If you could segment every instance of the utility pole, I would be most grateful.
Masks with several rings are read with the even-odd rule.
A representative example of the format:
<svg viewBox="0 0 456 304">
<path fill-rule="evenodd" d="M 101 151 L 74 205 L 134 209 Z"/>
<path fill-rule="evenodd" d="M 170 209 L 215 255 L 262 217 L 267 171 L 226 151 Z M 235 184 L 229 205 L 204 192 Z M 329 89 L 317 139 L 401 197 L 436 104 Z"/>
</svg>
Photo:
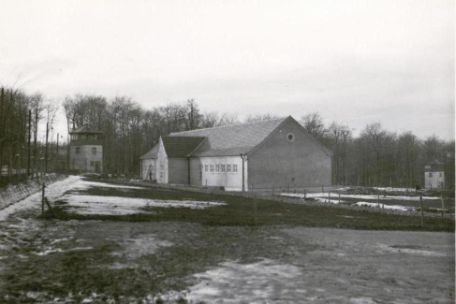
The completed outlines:
<svg viewBox="0 0 456 304">
<path fill-rule="evenodd" d="M 28 134 L 27 153 L 27 174 L 28 178 L 30 176 L 31 160 L 31 116 L 32 114 L 30 109 L 28 112 Z"/>
<path fill-rule="evenodd" d="M 57 133 L 57 143 L 56 152 L 58 156 L 59 150 L 59 133 Z"/>
<path fill-rule="evenodd" d="M 34 131 L 34 142 L 33 147 L 34 145 L 33 152 L 33 161 L 34 173 L 37 174 L 37 165 L 38 157 L 37 142 L 38 124 L 38 107 L 36 107 L 35 110 L 35 117 L 34 126 L 35 124 Z"/>
<path fill-rule="evenodd" d="M 3 150 L 4 130 L 4 124 L 5 118 L 3 117 L 4 111 L 4 89 L 2 86 L 0 93 L 0 141 L 2 142 L 2 146 L 0 146 L 0 175 L 2 174 L 1 170 L 3 166 Z"/>
<path fill-rule="evenodd" d="M 54 163 L 55 164 L 55 168 L 56 168 L 60 170 L 59 159 L 59 133 L 57 133 L 57 140 L 56 155 Z"/>
<path fill-rule="evenodd" d="M 47 164 L 48 166 L 48 142 L 49 128 L 49 124 L 47 121 L 46 126 L 46 133 L 45 150 L 45 168 L 44 172 L 47 173 L 48 169 Z"/>
</svg>

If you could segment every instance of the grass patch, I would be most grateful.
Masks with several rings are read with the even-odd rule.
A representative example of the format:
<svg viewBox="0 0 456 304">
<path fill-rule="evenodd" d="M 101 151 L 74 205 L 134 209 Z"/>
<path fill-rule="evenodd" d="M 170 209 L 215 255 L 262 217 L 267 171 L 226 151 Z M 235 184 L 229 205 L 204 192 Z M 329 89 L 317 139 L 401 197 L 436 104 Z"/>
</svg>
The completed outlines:
<svg viewBox="0 0 456 304">
<path fill-rule="evenodd" d="M 323 206 L 291 204 L 272 200 L 256 199 L 220 194 L 213 194 L 154 188 L 144 189 L 134 189 L 96 188 L 91 188 L 86 191 L 87 194 L 98 195 L 168 200 L 224 201 L 226 205 L 201 209 L 145 207 L 144 210 L 154 212 L 150 213 L 126 215 L 81 215 L 67 211 L 63 205 L 53 209 L 55 218 L 63 220 L 75 219 L 82 220 L 142 221 L 176 221 L 196 223 L 214 226 L 253 226 L 276 225 L 287 225 L 313 227 L 327 227 L 378 230 L 418 230 L 441 231 L 454 231 L 454 220 L 434 217 L 424 217 L 424 227 L 421 227 L 421 220 L 419 216 L 412 216 L 338 208 Z"/>
</svg>

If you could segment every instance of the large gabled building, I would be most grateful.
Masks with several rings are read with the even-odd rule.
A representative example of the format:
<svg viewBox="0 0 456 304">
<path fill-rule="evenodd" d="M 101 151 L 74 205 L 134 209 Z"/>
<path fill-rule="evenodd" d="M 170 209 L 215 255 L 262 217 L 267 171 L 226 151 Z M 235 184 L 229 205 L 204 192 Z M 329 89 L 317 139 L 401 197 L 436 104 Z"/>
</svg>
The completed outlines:
<svg viewBox="0 0 456 304">
<path fill-rule="evenodd" d="M 168 136 L 161 138 L 157 144 L 151 150 L 141 157 L 141 178 L 163 183 L 178 184 L 187 184 L 196 186 L 221 187 L 230 191 L 239 191 L 287 188 L 318 187 L 331 185 L 331 163 L 332 153 L 308 133 L 296 120 L 290 116 L 285 118 L 238 125 L 225 126 L 172 133 Z"/>
</svg>

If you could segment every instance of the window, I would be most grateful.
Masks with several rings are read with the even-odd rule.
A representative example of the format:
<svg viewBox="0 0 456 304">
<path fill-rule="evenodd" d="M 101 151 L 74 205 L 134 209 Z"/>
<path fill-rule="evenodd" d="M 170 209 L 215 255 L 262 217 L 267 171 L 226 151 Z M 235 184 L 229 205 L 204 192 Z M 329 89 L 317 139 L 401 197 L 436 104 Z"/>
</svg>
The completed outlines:
<svg viewBox="0 0 456 304">
<path fill-rule="evenodd" d="M 288 133 L 287 136 L 288 141 L 293 142 L 295 138 L 294 134 L 292 133 Z"/>
<path fill-rule="evenodd" d="M 80 147 L 75 147 L 75 152 L 76 154 L 80 154 Z"/>
<path fill-rule="evenodd" d="M 210 164 L 210 172 L 214 172 L 214 165 L 212 164 Z"/>
<path fill-rule="evenodd" d="M 440 172 L 439 175 L 439 177 L 442 177 L 442 172 Z"/>
<path fill-rule="evenodd" d="M 223 164 L 221 164 L 221 172 L 225 172 L 225 165 Z"/>
<path fill-rule="evenodd" d="M 227 164 L 226 169 L 227 172 L 231 172 L 231 164 Z"/>
<path fill-rule="evenodd" d="M 429 172 L 428 174 L 428 178 L 429 176 L 431 179 L 432 175 L 432 172 Z"/>
<path fill-rule="evenodd" d="M 206 165 L 208 164 L 204 165 L 205 169 L 205 172 L 208 172 L 208 165 Z"/>
<path fill-rule="evenodd" d="M 216 172 L 220 172 L 220 165 L 218 164 L 216 164 Z"/>
<path fill-rule="evenodd" d="M 92 147 L 91 151 L 92 149 L 92 154 L 96 155 L 97 151 L 97 148 L 96 147 Z"/>
<path fill-rule="evenodd" d="M 237 172 L 237 164 L 233 164 L 233 172 Z"/>
</svg>

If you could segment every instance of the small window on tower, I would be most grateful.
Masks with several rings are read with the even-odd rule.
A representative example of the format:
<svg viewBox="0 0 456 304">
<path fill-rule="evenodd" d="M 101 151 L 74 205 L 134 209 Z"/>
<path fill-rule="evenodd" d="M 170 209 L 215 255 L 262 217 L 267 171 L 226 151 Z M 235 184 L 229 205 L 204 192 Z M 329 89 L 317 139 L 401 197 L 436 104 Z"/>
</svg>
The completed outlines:
<svg viewBox="0 0 456 304">
<path fill-rule="evenodd" d="M 214 165 L 212 164 L 210 164 L 210 172 L 214 172 Z"/>
<path fill-rule="evenodd" d="M 227 172 L 231 172 L 231 164 L 227 164 L 226 169 Z"/>
<path fill-rule="evenodd" d="M 216 172 L 220 172 L 220 165 L 218 164 L 216 164 Z"/>
<path fill-rule="evenodd" d="M 92 149 L 92 154 L 95 155 L 97 154 L 97 148 L 96 147 L 92 147 L 91 151 Z"/>
<path fill-rule="evenodd" d="M 221 166 L 221 172 L 225 172 L 225 166 L 223 163 Z"/>
<path fill-rule="evenodd" d="M 233 164 L 233 172 L 237 172 L 237 164 Z"/>
</svg>

